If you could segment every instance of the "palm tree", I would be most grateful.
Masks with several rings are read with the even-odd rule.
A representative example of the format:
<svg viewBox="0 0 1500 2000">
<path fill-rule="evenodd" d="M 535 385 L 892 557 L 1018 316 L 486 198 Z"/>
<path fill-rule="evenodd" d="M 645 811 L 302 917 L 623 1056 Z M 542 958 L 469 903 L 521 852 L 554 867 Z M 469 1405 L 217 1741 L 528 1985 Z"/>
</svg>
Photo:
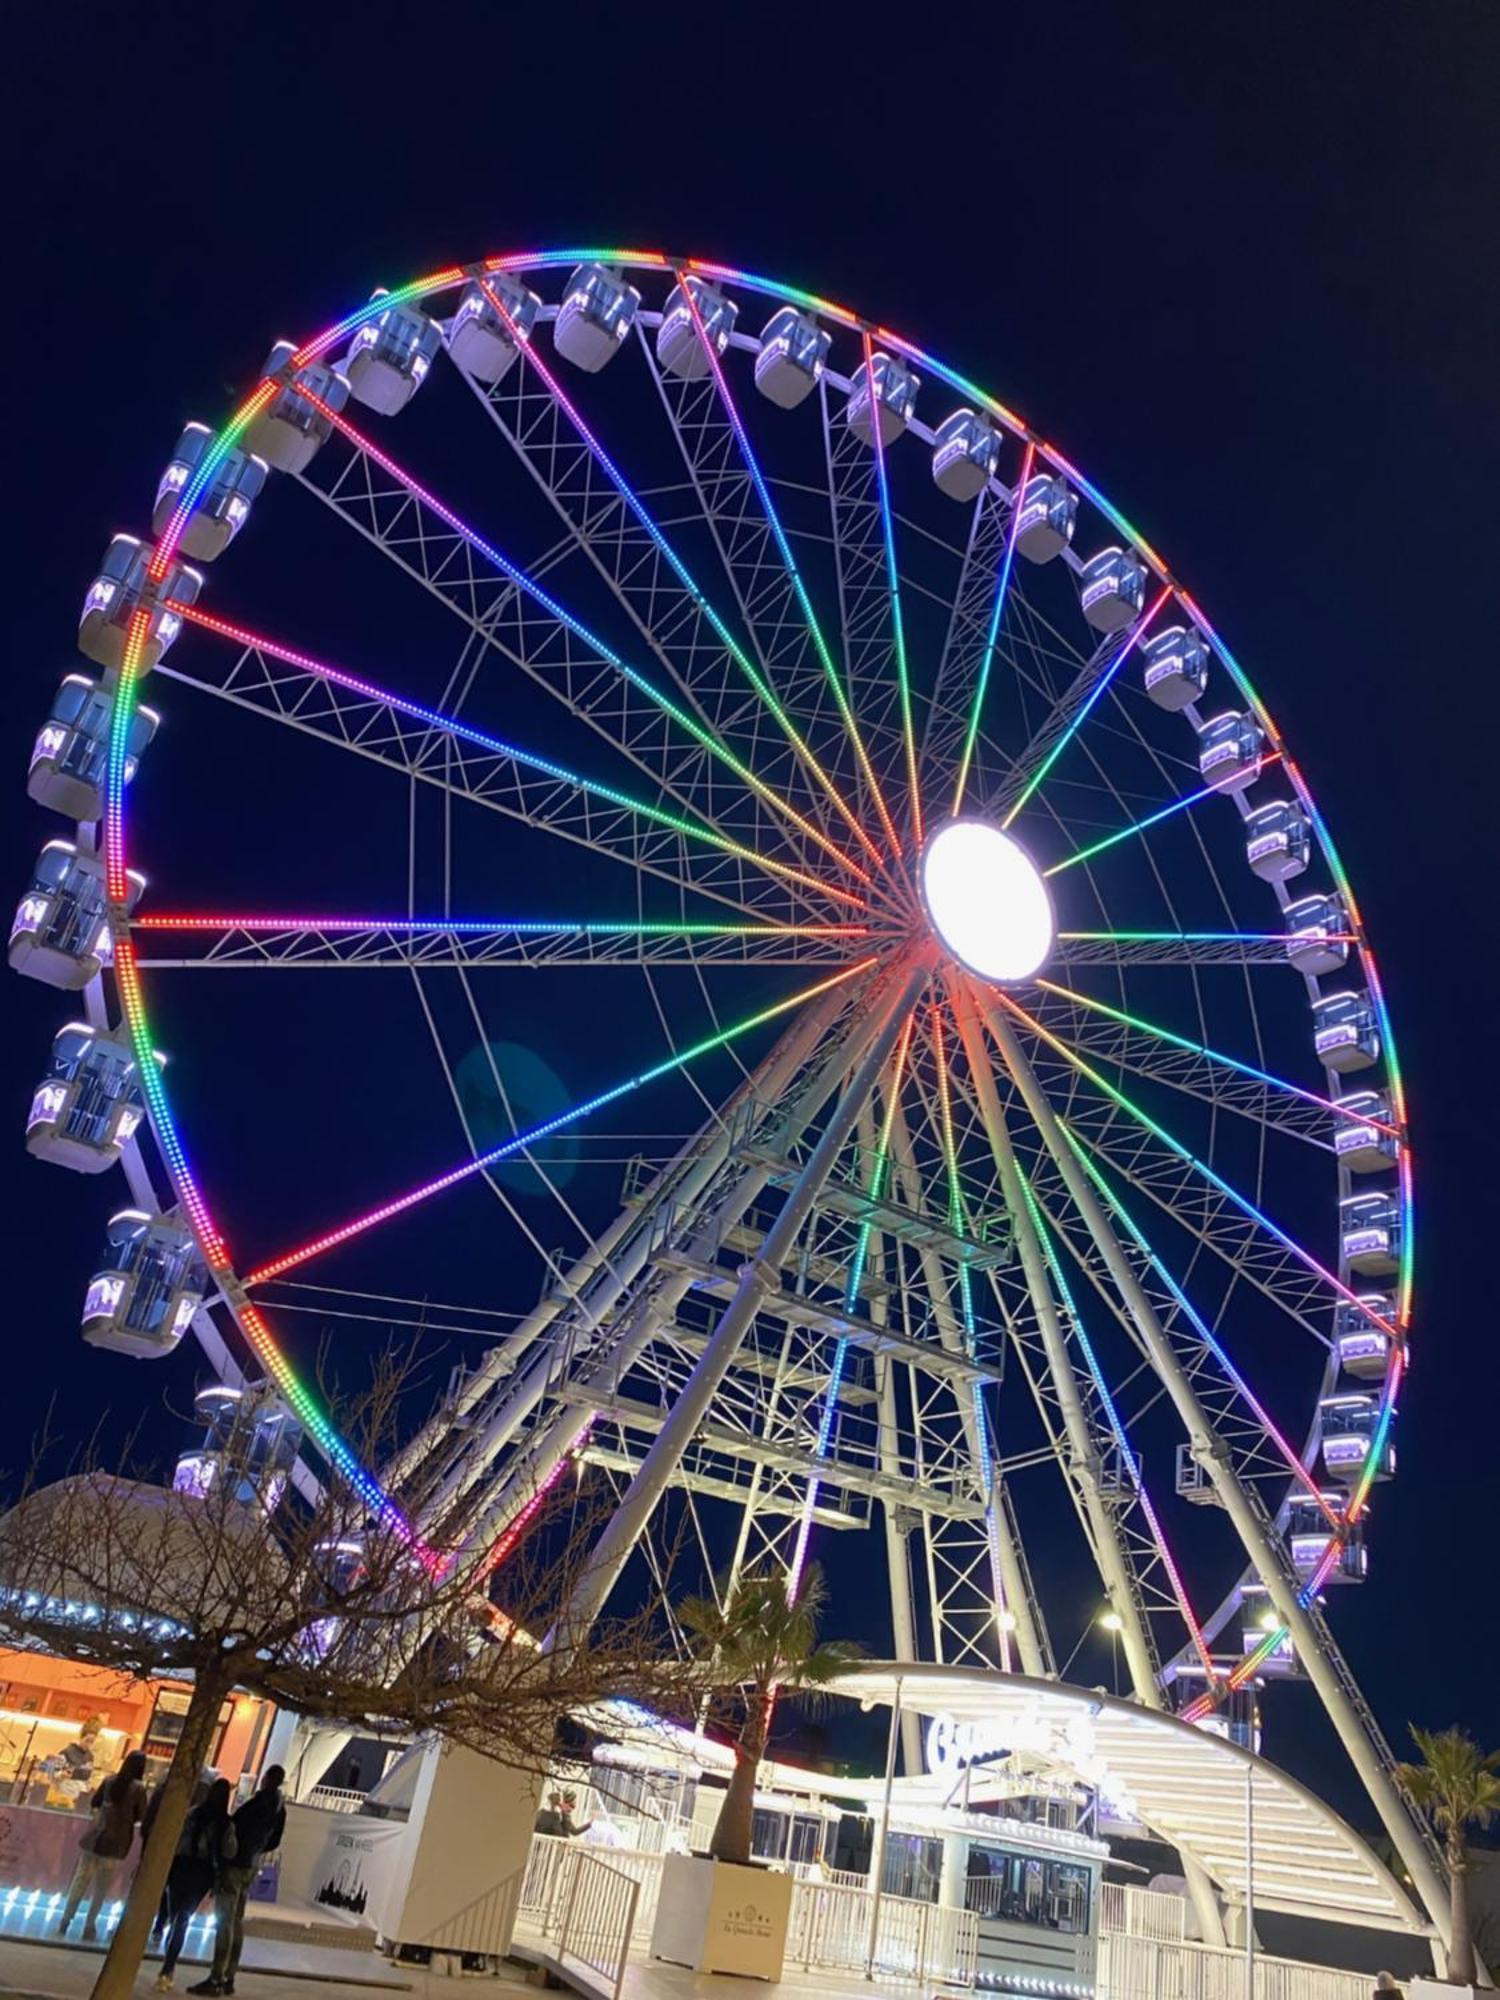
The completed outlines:
<svg viewBox="0 0 1500 2000">
<path fill-rule="evenodd" d="M 1399 1774 L 1413 1800 L 1427 1814 L 1443 1842 L 1451 1884 L 1451 1941 L 1447 1951 L 1448 1979 L 1456 1984 L 1473 1985 L 1476 1979 L 1476 1960 L 1469 1906 L 1466 1828 L 1487 1826 L 1500 1812 L 1500 1752 L 1484 1755 L 1469 1734 L 1455 1727 L 1432 1733 L 1412 1725 L 1409 1731 L 1421 1755 L 1421 1763 L 1399 1765 Z"/>
<path fill-rule="evenodd" d="M 732 1696 L 742 1712 L 732 1776 L 710 1843 L 710 1855 L 727 1862 L 750 1862 L 754 1789 L 778 1694 L 816 1703 L 826 1686 L 860 1657 L 860 1648 L 848 1642 L 818 1641 L 818 1623 L 827 1603 L 827 1589 L 817 1564 L 805 1571 L 800 1590 L 793 1597 L 786 1572 L 776 1566 L 747 1572 L 714 1599 L 691 1597 L 678 1606 L 679 1620 L 711 1661 L 715 1687 Z"/>
</svg>

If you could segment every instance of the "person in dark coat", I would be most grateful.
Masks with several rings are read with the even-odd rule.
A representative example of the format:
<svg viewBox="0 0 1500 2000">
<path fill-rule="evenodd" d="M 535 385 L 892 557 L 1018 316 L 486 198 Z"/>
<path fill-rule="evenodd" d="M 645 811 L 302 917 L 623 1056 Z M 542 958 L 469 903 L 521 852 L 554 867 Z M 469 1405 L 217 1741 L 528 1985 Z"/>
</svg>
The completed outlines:
<svg viewBox="0 0 1500 2000">
<path fill-rule="evenodd" d="M 119 1861 L 128 1855 L 148 1800 L 144 1779 L 147 1761 L 141 1751 L 128 1754 L 117 1773 L 98 1787 L 91 1800 L 95 1816 L 79 1841 L 80 1854 L 67 1895 L 64 1911 L 57 1925 L 57 1935 L 65 1935 L 81 1904 L 88 1901 L 84 1939 L 96 1940 L 98 1912 Z"/>
<path fill-rule="evenodd" d="M 232 1995 L 235 1991 L 235 1976 L 243 1944 L 244 1915 L 248 1892 L 267 1855 L 278 1849 L 285 1828 L 285 1808 L 280 1790 L 286 1773 L 280 1765 L 268 1767 L 255 1794 L 232 1817 L 237 1853 L 221 1870 L 214 1888 L 215 1944 L 213 1963 L 209 1976 L 186 1990 L 193 1995 Z"/>
<path fill-rule="evenodd" d="M 164 1959 L 156 1984 L 157 1992 L 169 1992 L 191 1919 L 229 1864 L 237 1858 L 237 1839 L 229 1811 L 231 1793 L 227 1779 L 214 1780 L 203 1800 L 189 1811 L 171 1866 L 164 1895 L 168 1921 Z"/>
</svg>

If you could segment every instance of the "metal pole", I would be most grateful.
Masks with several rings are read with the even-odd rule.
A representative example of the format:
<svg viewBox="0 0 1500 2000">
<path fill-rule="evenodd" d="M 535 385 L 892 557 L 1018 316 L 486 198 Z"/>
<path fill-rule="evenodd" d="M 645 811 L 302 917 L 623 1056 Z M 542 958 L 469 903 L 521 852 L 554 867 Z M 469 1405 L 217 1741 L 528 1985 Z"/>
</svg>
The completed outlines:
<svg viewBox="0 0 1500 2000">
<path fill-rule="evenodd" d="M 1245 1836 L 1246 1850 L 1245 1903 L 1245 2000 L 1254 2000 L 1255 1986 L 1254 1942 L 1254 1903 L 1253 1880 L 1254 1854 L 1254 1764 L 1246 1763 Z"/>
<path fill-rule="evenodd" d="M 872 1858 L 872 1906 L 867 1948 L 866 1980 L 873 1980 L 886 1855 L 891 1813 L 896 1750 L 901 1728 L 903 1678 L 896 1676 L 887 1749 L 882 1820 L 875 1854 Z"/>
<path fill-rule="evenodd" d="M 1450 1935 L 1451 1911 L 1446 1891 L 1391 1776 L 1381 1764 L 1329 1662 L 1268 1531 L 1228 1462 L 1228 1447 L 1214 1429 L 1104 1211 L 1097 1192 L 1060 1127 L 1057 1116 L 1020 1045 L 1005 1007 L 986 999 L 984 1010 L 989 1029 L 1147 1352 L 1152 1368 L 1169 1394 L 1188 1435 L 1194 1460 L 1202 1465 L 1266 1590 L 1280 1622 L 1288 1628 L 1301 1664 L 1315 1688 L 1424 1905 L 1446 1939 Z"/>
<path fill-rule="evenodd" d="M 778 1286 L 780 1270 L 815 1205 L 819 1193 L 854 1130 L 857 1118 L 896 1042 L 905 1017 L 930 977 L 926 959 L 910 968 L 873 1036 L 868 1018 L 860 1024 L 845 1057 L 863 1052 L 858 1068 L 755 1255 L 741 1267 L 739 1283 L 716 1328 L 598 1542 L 582 1578 L 545 1643 L 555 1647 L 564 1625 L 583 1632 L 592 1624 L 728 1372 L 767 1294 Z"/>
</svg>

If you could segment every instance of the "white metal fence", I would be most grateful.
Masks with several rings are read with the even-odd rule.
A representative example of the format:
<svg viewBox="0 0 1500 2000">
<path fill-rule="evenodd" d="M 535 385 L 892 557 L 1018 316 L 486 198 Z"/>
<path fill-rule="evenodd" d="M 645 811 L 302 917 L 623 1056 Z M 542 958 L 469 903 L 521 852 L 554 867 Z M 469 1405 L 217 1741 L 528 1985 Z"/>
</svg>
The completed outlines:
<svg viewBox="0 0 1500 2000">
<path fill-rule="evenodd" d="M 1170 1942 L 1105 1933 L 1098 1940 L 1098 1990 L 1101 2000 L 1246 2000 L 1246 1954 L 1189 1942 Z M 1341 1971 L 1258 1954 L 1254 1958 L 1254 2000 L 1368 2000 L 1372 1981 L 1368 1975 Z"/>
<path fill-rule="evenodd" d="M 453 1971 L 452 1959 L 479 1956 L 494 1960 L 503 1957 L 510 1947 L 522 1893 L 523 1871 L 516 1871 L 480 1895 L 415 1942 L 449 1958 L 448 1971 Z"/>
<path fill-rule="evenodd" d="M 1166 1942 L 1182 1942 L 1185 1935 L 1186 1900 L 1168 1892 L 1150 1890 L 1130 1885 L 1106 1882 L 1100 1886 L 1099 1931 Z"/>
<path fill-rule="evenodd" d="M 516 1900 L 521 1919 L 551 1942 L 559 1962 L 571 1961 L 596 1975 L 614 2000 L 618 2000 L 629 1952 L 639 1930 L 649 1931 L 649 1921 L 640 1915 L 644 1875 L 649 1881 L 652 1912 L 660 1882 L 661 1856 L 593 1847 L 575 1840 L 536 1835 Z"/>
<path fill-rule="evenodd" d="M 314 1808 L 343 1813 L 356 1813 L 362 1811 L 366 1805 L 368 1794 L 361 1790 L 352 1790 L 319 1784 L 312 1786 L 300 1803 Z"/>
<path fill-rule="evenodd" d="M 793 1888 L 786 1961 L 805 1970 L 864 1972 L 871 1957 L 871 1925 L 875 1922 L 873 1970 L 895 1981 L 923 1984 L 934 1982 L 972 1989 L 977 1971 L 978 1921 L 976 1914 L 917 1900 L 882 1894 L 876 1919 L 873 1894 L 867 1889 L 799 1881 Z"/>
</svg>

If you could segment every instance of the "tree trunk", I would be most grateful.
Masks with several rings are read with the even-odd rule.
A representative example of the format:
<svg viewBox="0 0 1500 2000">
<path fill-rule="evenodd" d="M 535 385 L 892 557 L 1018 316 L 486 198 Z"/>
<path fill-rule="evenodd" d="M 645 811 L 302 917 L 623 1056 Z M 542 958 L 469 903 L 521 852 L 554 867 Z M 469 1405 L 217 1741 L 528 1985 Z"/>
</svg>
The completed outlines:
<svg viewBox="0 0 1500 2000">
<path fill-rule="evenodd" d="M 751 1859 L 754 1790 L 769 1727 L 769 1696 L 755 1695 L 750 1698 L 749 1711 L 735 1747 L 735 1765 L 708 1850 L 715 1859 L 744 1864 Z"/>
<path fill-rule="evenodd" d="M 1461 1839 L 1448 1841 L 1447 1860 L 1450 1879 L 1451 1941 L 1448 1952 L 1448 1977 L 1453 1983 L 1473 1985 L 1476 1979 L 1475 1956 L 1470 1915 L 1466 1844 Z"/>
<path fill-rule="evenodd" d="M 130 2000 L 195 1785 L 212 1744 L 220 1708 L 233 1680 L 223 1676 L 201 1676 L 195 1681 L 183 1726 L 162 1789 L 160 1803 L 119 1920 L 92 1990 L 91 2000 Z"/>
</svg>

